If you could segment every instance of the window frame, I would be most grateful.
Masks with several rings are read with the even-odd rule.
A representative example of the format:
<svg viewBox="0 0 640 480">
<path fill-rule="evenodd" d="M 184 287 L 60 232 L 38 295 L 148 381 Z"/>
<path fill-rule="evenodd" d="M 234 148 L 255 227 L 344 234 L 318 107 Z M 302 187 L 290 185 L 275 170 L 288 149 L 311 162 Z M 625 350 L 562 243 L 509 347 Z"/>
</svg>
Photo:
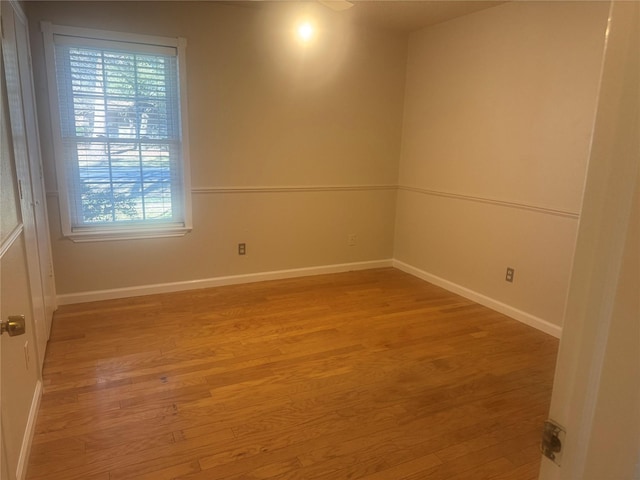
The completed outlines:
<svg viewBox="0 0 640 480">
<path fill-rule="evenodd" d="M 61 225 L 63 236 L 77 242 L 113 240 L 125 240 L 141 238 L 174 237 L 183 236 L 192 230 L 191 182 L 188 137 L 188 124 L 186 80 L 186 39 L 179 37 L 166 37 L 108 31 L 89 28 L 55 25 L 50 22 L 42 21 L 41 28 L 44 38 L 45 58 L 52 134 Z M 139 49 L 171 49 L 176 53 L 179 109 L 178 113 L 179 137 L 181 147 L 182 189 L 179 195 L 182 201 L 183 220 L 179 222 L 136 222 L 130 225 L 102 223 L 98 225 L 74 226 L 71 213 L 71 202 L 75 201 L 70 192 L 60 118 L 60 104 L 58 96 L 58 84 L 55 59 L 55 35 L 62 37 L 73 37 L 81 39 L 88 47 L 93 42 L 105 46 L 111 43 L 118 46 L 135 44 Z"/>
</svg>

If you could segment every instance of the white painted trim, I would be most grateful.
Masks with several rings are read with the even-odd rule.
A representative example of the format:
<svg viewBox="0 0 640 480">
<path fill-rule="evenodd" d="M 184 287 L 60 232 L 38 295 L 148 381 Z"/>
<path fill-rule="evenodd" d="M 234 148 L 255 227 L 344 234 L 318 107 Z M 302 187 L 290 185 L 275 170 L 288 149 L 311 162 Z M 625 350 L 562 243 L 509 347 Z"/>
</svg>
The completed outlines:
<svg viewBox="0 0 640 480">
<path fill-rule="evenodd" d="M 377 268 L 391 267 L 394 261 L 390 259 L 381 260 L 320 266 L 247 274 L 227 276 L 204 279 L 141 286 L 58 295 L 57 300 L 58 305 L 64 305 L 139 296 L 199 289 L 230 285 L 291 278 Z"/>
<path fill-rule="evenodd" d="M 177 66 L 179 103 L 179 124 L 181 145 L 182 163 L 182 209 L 185 229 L 190 231 L 194 225 L 192 223 L 191 168 L 189 134 L 189 121 L 188 107 L 186 53 L 187 42 L 186 38 L 178 37 L 177 46 Z"/>
<path fill-rule="evenodd" d="M 162 46 L 163 47 L 177 48 L 180 42 L 179 38 L 173 37 L 158 36 L 139 34 L 134 34 L 127 32 L 118 32 L 82 27 L 67 26 L 51 24 L 51 30 L 53 34 L 68 37 L 80 37 L 82 40 L 89 39 L 101 40 L 106 42 L 125 43 L 129 43 L 143 45 L 148 45 L 154 47 Z"/>
<path fill-rule="evenodd" d="M 173 292 L 282 279 L 377 268 L 394 267 L 428 282 L 446 289 L 551 335 L 557 338 L 561 335 L 561 328 L 549 322 L 462 286 L 431 274 L 400 261 L 393 259 L 320 266 L 218 277 L 196 280 L 139 286 L 105 290 L 82 292 L 57 296 L 58 305 L 64 305 L 131 297 Z"/>
<path fill-rule="evenodd" d="M 400 261 L 393 259 L 330 265 L 228 276 L 204 279 L 103 290 L 74 293 L 56 296 L 58 305 L 64 305 L 149 295 L 223 286 L 317 275 L 378 268 L 393 267 L 448 290 L 508 316 L 553 336 L 559 338 L 561 334 L 562 328 L 549 322 L 462 286 L 431 274 Z"/>
<path fill-rule="evenodd" d="M 474 196 L 456 193 L 433 190 L 416 187 L 390 184 L 353 185 L 290 185 L 268 186 L 200 186 L 190 188 L 191 194 L 237 194 L 260 193 L 295 193 L 318 192 L 364 191 L 387 190 L 398 190 L 428 195 L 487 204 L 530 211 L 544 214 L 563 217 L 578 220 L 581 215 L 577 212 L 558 209 L 536 205 L 491 198 Z M 49 197 L 59 197 L 59 191 L 50 190 L 45 193 Z"/>
<path fill-rule="evenodd" d="M 294 185 L 272 186 L 211 186 L 191 187 L 191 194 L 236 194 L 259 193 L 294 193 L 317 192 L 367 191 L 386 190 L 397 190 L 399 186 L 391 184 L 376 184 L 372 185 Z M 46 192 L 47 197 L 59 197 L 59 191 L 50 190 Z"/>
<path fill-rule="evenodd" d="M 396 190 L 398 185 L 387 185 L 384 184 L 380 185 L 300 185 L 278 186 L 252 186 L 240 187 L 236 186 L 224 187 L 196 187 L 192 188 L 192 193 L 197 194 L 243 193 L 286 193 L 309 192 L 328 192 L 351 191 L 388 190 Z"/>
<path fill-rule="evenodd" d="M 536 205 L 497 199 L 467 195 L 451 192 L 447 192 L 428 189 L 410 186 L 399 185 L 397 190 L 400 190 L 427 195 L 443 197 L 488 204 L 511 208 L 532 211 L 549 215 L 559 216 L 578 220 L 580 213 Z"/>
<path fill-rule="evenodd" d="M 506 315 L 512 318 L 560 339 L 562 328 L 547 321 L 499 301 L 487 296 L 422 270 L 400 261 L 393 259 L 393 267 L 452 292 Z"/>
<path fill-rule="evenodd" d="M 4 255 L 11 247 L 23 232 L 24 228 L 23 223 L 19 223 L 12 231 L 2 243 L 0 246 L 0 257 L 1 259 Z"/>
<path fill-rule="evenodd" d="M 66 167 L 63 162 L 64 154 L 62 139 L 61 125 L 59 120 L 47 122 L 50 127 L 50 133 L 52 137 L 54 162 L 59 205 L 60 224 L 63 232 L 68 234 L 71 230 L 71 221 L 69 205 L 70 205 L 69 190 L 65 173 Z M 56 78 L 55 55 L 53 26 L 51 22 L 43 21 L 40 23 L 43 36 L 44 56 L 47 85 L 47 96 L 49 100 L 50 119 L 59 119 L 60 107 L 59 109 L 57 78 Z"/>
<path fill-rule="evenodd" d="M 70 192 L 68 169 L 60 121 L 51 121 L 54 157 L 56 167 L 57 185 L 61 227 L 63 235 L 75 242 L 118 240 L 128 240 L 138 238 L 156 238 L 182 236 L 191 231 L 192 227 L 190 168 L 189 161 L 187 94 L 186 63 L 186 39 L 179 37 L 162 37 L 116 32 L 79 27 L 55 25 L 47 21 L 42 21 L 40 25 L 43 36 L 50 113 L 52 119 L 59 118 L 60 104 L 58 78 L 56 71 L 55 46 L 60 44 L 83 45 L 95 46 L 101 48 L 122 48 L 124 44 L 134 52 L 156 53 L 175 57 L 177 62 L 178 92 L 180 103 L 178 113 L 181 148 L 180 168 L 182 169 L 181 188 L 183 222 L 149 225 L 145 221 L 133 223 L 125 228 L 119 225 L 110 225 L 92 226 L 88 225 L 74 226 L 78 217 L 73 196 Z"/>
<path fill-rule="evenodd" d="M 32 443 L 35 432 L 36 422 L 42 395 L 43 386 L 41 380 L 38 379 L 34 392 L 27 422 L 20 452 L 17 464 L 16 473 L 16 480 L 24 480 L 26 477 L 29 457 L 30 455 Z"/>
<path fill-rule="evenodd" d="M 9 2 L 15 14 L 19 17 L 21 22 L 25 24 L 28 24 L 28 20 L 26 15 L 25 14 L 23 9 L 18 0 L 10 0 Z"/>
<path fill-rule="evenodd" d="M 145 226 L 138 229 L 115 228 L 103 231 L 98 229 L 86 228 L 82 228 L 77 231 L 74 229 L 73 233 L 66 236 L 75 243 L 96 242 L 118 240 L 129 240 L 155 238 L 182 237 L 191 232 L 192 228 L 177 227 L 179 228 L 172 227 L 162 228 L 158 227 L 152 228 Z"/>
</svg>

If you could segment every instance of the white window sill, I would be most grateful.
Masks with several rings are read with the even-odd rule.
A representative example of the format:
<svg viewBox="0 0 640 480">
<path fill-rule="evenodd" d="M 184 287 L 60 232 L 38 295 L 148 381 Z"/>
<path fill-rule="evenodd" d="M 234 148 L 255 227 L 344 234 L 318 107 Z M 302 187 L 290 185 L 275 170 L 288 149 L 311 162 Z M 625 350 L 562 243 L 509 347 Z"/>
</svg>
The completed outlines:
<svg viewBox="0 0 640 480">
<path fill-rule="evenodd" d="M 77 243 L 88 242 L 108 241 L 117 240 L 129 240 L 142 239 L 159 238 L 180 237 L 185 235 L 191 231 L 191 228 L 180 227 L 182 228 L 165 228 L 125 229 L 93 230 L 69 232 L 63 236 Z"/>
</svg>

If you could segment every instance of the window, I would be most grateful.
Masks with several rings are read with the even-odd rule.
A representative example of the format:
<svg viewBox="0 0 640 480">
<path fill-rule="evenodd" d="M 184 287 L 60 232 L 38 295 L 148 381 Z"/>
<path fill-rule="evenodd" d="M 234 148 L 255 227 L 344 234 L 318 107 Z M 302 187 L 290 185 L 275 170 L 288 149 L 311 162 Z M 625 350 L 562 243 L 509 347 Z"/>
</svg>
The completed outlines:
<svg viewBox="0 0 640 480">
<path fill-rule="evenodd" d="M 190 230 L 190 187 L 185 124 L 186 108 L 184 56 L 185 43 L 183 39 L 143 36 L 58 26 L 43 22 L 50 101 L 63 234 L 76 241 L 183 235 Z"/>
</svg>

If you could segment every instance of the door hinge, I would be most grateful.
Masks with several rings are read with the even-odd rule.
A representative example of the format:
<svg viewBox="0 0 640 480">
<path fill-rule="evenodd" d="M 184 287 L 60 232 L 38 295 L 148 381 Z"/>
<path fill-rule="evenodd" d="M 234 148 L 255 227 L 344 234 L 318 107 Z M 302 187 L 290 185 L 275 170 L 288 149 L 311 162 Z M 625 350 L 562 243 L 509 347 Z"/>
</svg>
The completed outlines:
<svg viewBox="0 0 640 480">
<path fill-rule="evenodd" d="M 563 444 L 566 432 L 565 429 L 552 420 L 547 420 L 544 424 L 541 446 L 541 450 L 544 455 L 558 465 L 561 465 L 562 452 Z"/>
<path fill-rule="evenodd" d="M 18 190 L 20 199 L 23 200 L 23 193 L 22 182 L 19 178 L 18 181 Z"/>
</svg>

